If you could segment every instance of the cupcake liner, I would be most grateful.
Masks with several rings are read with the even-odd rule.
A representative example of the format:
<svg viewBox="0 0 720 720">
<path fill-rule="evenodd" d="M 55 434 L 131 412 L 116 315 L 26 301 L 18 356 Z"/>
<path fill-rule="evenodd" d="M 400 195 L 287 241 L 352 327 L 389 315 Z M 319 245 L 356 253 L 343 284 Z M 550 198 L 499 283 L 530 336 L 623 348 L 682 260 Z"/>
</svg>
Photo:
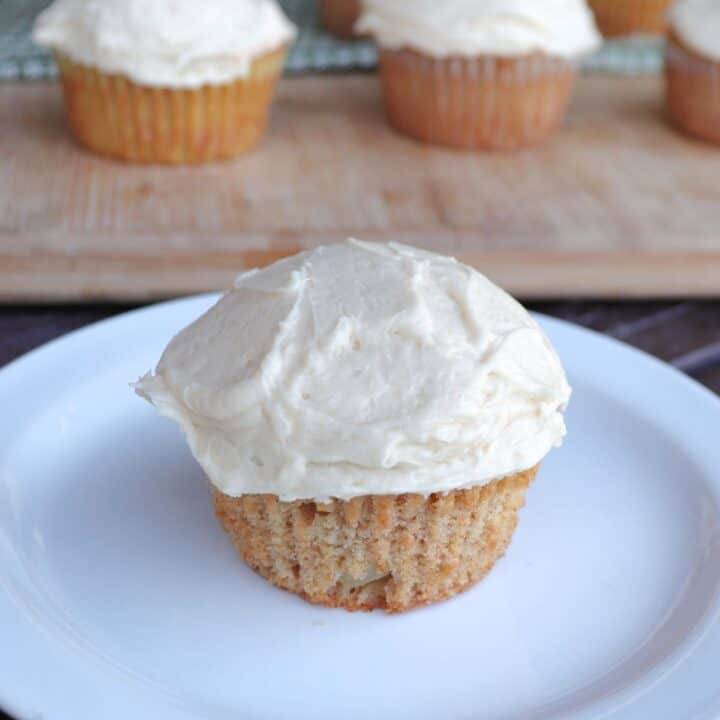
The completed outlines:
<svg viewBox="0 0 720 720">
<path fill-rule="evenodd" d="M 121 75 L 111 75 L 75 62 L 62 53 L 57 55 L 69 124 L 78 141 L 94 152 L 137 163 L 196 164 L 232 157 L 254 146 L 263 133 L 275 83 L 282 69 L 285 53 L 285 48 L 264 55 L 253 61 L 249 75 L 221 85 L 206 85 L 196 89 L 155 87 L 140 85 Z"/>
<path fill-rule="evenodd" d="M 614 37 L 635 34 L 663 34 L 666 27 L 665 14 L 673 0 L 589 0 L 589 4 L 594 12 L 597 24 L 604 37 Z"/>
<path fill-rule="evenodd" d="M 537 54 L 513 58 L 486 56 L 463 58 L 436 59 L 412 50 L 382 50 L 380 56 L 380 72 L 386 116 L 390 125 L 399 131 L 421 141 L 464 149 L 514 149 L 534 145 L 545 139 L 561 122 L 565 114 L 577 72 L 575 63 L 566 59 Z"/>
<path fill-rule="evenodd" d="M 361 0 L 318 0 L 318 10 L 320 21 L 324 28 L 334 35 L 344 39 L 353 39 L 357 37 L 354 28 L 355 24 L 359 17 L 361 12 Z"/>
<path fill-rule="evenodd" d="M 425 496 L 413 494 L 365 496 L 346 501 L 336 500 L 324 504 L 307 501 L 284 502 L 272 495 L 248 495 L 232 498 L 213 488 L 215 514 L 247 564 L 272 584 L 298 594 L 313 603 L 352 610 L 384 609 L 394 613 L 454 596 L 482 578 L 505 552 L 516 526 L 518 511 L 524 503 L 525 492 L 537 471 L 536 467 L 481 487 Z"/>
<path fill-rule="evenodd" d="M 665 70 L 666 100 L 669 115 L 674 124 L 686 133 L 697 138 L 720 144 L 720 63 L 703 57 L 684 46 L 679 39 L 671 35 L 668 41 Z"/>
</svg>

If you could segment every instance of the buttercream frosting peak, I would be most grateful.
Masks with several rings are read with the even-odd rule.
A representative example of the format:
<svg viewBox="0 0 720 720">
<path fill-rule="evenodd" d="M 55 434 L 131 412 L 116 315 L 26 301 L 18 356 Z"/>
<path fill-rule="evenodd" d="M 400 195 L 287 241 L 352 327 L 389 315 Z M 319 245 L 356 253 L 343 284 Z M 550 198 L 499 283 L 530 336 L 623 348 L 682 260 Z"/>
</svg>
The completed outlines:
<svg viewBox="0 0 720 720">
<path fill-rule="evenodd" d="M 51 6 L 39 15 L 35 25 L 34 38 L 39 44 L 52 47 L 66 54 L 74 60 L 112 74 L 123 74 L 139 84 L 164 87 L 196 87 L 206 84 L 221 84 L 247 75 L 253 59 L 289 43 L 296 31 L 273 0 L 56 0 Z"/>
<path fill-rule="evenodd" d="M 368 494 L 431 493 L 478 485 L 534 466 L 565 434 L 562 412 L 571 394 L 559 360 L 537 324 L 519 304 L 476 271 L 450 258 L 396 244 L 382 245 L 353 241 L 319 248 L 239 276 L 233 289 L 210 310 L 171 341 L 154 372 L 141 379 L 135 388 L 164 415 L 180 423 L 194 454 L 213 483 L 225 494 L 272 493 L 286 500 L 344 498 Z"/>
<path fill-rule="evenodd" d="M 467 56 L 482 54 L 513 56 L 539 52 L 566 57 L 574 56 L 594 50 L 602 43 L 592 13 L 584 0 L 364 0 L 364 9 L 357 26 L 357 31 L 373 35 L 381 46 L 391 48 L 409 47 L 436 57 Z"/>
<path fill-rule="evenodd" d="M 712 60 L 720 62 L 720 3 L 716 0 L 679 0 L 670 7 L 669 14 L 669 22 L 671 27 L 681 40 L 692 50 Z"/>
</svg>

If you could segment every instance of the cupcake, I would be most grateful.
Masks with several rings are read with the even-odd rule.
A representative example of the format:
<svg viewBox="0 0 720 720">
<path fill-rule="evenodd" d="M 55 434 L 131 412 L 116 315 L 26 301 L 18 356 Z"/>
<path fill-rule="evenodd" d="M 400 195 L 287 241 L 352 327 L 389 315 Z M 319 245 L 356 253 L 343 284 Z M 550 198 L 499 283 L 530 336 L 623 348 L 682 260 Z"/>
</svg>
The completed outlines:
<svg viewBox="0 0 720 720">
<path fill-rule="evenodd" d="M 674 0 L 588 0 L 595 15 L 596 21 L 602 34 L 607 37 L 623 36 L 637 34 L 663 34 L 665 30 L 665 13 Z"/>
<path fill-rule="evenodd" d="M 523 307 L 474 270 L 450 258 L 396 244 L 384 245 L 352 241 L 300 254 L 238 277 L 233 288 L 210 310 L 171 341 L 154 372 L 141 379 L 135 387 L 163 415 L 177 422 L 210 482 L 217 517 L 246 563 L 269 582 L 318 604 L 355 610 L 385 609 L 393 613 L 454 596 L 480 580 L 507 549 L 526 493 L 543 457 L 565 434 L 562 412 L 571 394 L 561 364 L 545 336 Z"/>
<path fill-rule="evenodd" d="M 200 3 L 195 0 L 56 0 L 35 22 L 34 41 L 53 49 L 58 63 L 70 127 L 79 142 L 97 153 L 139 163 L 195 164 L 231 157 L 254 147 L 263 133 L 274 86 L 282 69 L 286 48 L 296 32 L 273 0 L 210 0 Z"/>
<path fill-rule="evenodd" d="M 360 0 L 318 0 L 318 11 L 321 24 L 330 32 L 338 37 L 345 39 L 353 39 L 357 37 L 354 28 L 360 14 L 361 6 Z"/>
<path fill-rule="evenodd" d="M 600 39 L 585 0 L 488 0 L 480 3 L 475 0 L 414 0 L 366 0 L 357 28 L 375 37 L 380 47 L 380 73 L 387 121 L 397 130 L 421 141 L 464 149 L 514 149 L 534 145 L 545 139 L 561 123 L 573 88 L 579 56 L 599 46 Z"/>
<path fill-rule="evenodd" d="M 672 7 L 669 16 L 670 31 L 666 57 L 666 93 L 668 112 L 673 122 L 681 129 L 692 136 L 715 143 L 720 143 L 720 4 L 715 0 L 683 0 Z"/>
</svg>

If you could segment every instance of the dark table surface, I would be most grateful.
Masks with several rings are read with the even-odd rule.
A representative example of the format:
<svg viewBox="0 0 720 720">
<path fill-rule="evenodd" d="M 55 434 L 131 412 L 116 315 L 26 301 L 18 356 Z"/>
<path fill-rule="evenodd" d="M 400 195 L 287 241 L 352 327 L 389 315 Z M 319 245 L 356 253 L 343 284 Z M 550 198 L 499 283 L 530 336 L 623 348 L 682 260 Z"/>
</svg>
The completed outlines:
<svg viewBox="0 0 720 720">
<path fill-rule="evenodd" d="M 531 308 L 599 331 L 640 348 L 668 362 L 720 394 L 720 302 L 679 302 L 609 303 L 577 302 L 532 303 Z M 0 367 L 24 353 L 70 331 L 129 309 L 129 306 L 101 305 L 40 307 L 12 306 L 0 307 Z M 0 720 L 9 720 L 8 716 L 0 712 Z"/>
</svg>

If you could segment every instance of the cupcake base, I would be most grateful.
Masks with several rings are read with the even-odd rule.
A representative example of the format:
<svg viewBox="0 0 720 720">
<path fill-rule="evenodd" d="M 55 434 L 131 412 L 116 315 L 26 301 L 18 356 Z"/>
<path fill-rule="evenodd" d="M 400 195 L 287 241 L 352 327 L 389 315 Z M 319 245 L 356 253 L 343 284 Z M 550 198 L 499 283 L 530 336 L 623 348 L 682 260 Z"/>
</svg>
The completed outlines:
<svg viewBox="0 0 720 720">
<path fill-rule="evenodd" d="M 322 504 L 308 501 L 282 502 L 272 495 L 248 495 L 232 498 L 213 488 L 216 516 L 247 564 L 274 585 L 300 595 L 312 603 L 354 611 L 380 609 L 396 613 L 452 597 L 478 582 L 504 553 L 512 537 L 527 489 L 537 471 L 536 467 L 481 487 L 425 496 L 413 494 L 364 496 L 347 501 L 337 500 Z"/>
<path fill-rule="evenodd" d="M 355 33 L 354 26 L 361 13 L 361 4 L 360 0 L 318 0 L 318 10 L 320 22 L 324 28 L 337 37 L 345 39 L 355 39 L 359 36 Z"/>
<path fill-rule="evenodd" d="M 664 34 L 666 26 L 665 13 L 674 0 L 589 0 L 589 4 L 594 12 L 597 24 L 602 34 L 606 37 L 615 37 L 636 34 Z"/>
<path fill-rule="evenodd" d="M 386 116 L 390 125 L 397 130 L 420 141 L 463 149 L 508 150 L 535 145 L 543 140 L 562 122 L 575 81 L 576 70 L 572 61 L 536 54 L 516 58 L 482 57 L 436 59 L 408 49 L 380 51 L 380 72 Z"/>
<path fill-rule="evenodd" d="M 274 86 L 283 66 L 285 50 L 281 49 L 257 58 L 253 63 L 248 76 L 222 85 L 206 85 L 196 89 L 172 88 L 158 88 L 137 84 L 122 75 L 110 75 L 73 61 L 64 54 L 57 57 L 70 127 L 78 142 L 97 153 L 137 163 L 182 164 L 198 164 L 232 157 L 253 147 L 263 134 Z"/>
<path fill-rule="evenodd" d="M 694 137 L 720 145 L 720 63 L 703 57 L 688 48 L 676 37 L 672 35 L 668 40 L 665 72 L 666 88 L 666 101 L 669 115 L 673 123 L 684 132 Z"/>
</svg>

